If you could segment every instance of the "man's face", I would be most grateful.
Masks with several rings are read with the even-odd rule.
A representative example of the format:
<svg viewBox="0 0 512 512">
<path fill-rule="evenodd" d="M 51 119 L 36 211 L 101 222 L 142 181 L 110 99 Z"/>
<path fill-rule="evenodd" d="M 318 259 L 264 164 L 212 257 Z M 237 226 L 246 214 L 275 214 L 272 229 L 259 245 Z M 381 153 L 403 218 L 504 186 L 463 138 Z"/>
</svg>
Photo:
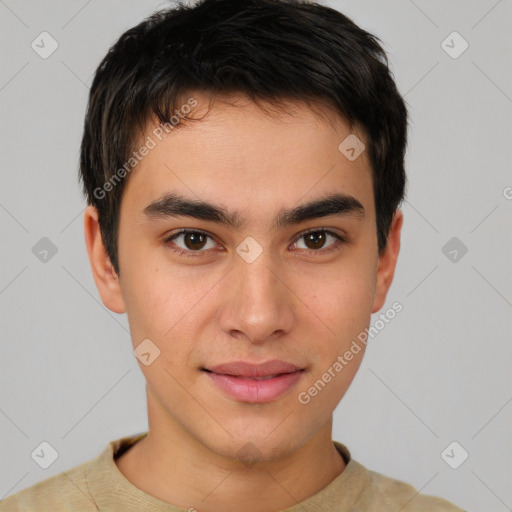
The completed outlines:
<svg viewBox="0 0 512 512">
<path fill-rule="evenodd" d="M 331 424 L 333 411 L 358 371 L 364 350 L 359 351 L 339 373 L 305 404 L 304 394 L 349 348 L 353 340 L 369 326 L 371 313 L 381 308 L 385 290 L 378 290 L 377 272 L 379 263 L 371 169 L 366 151 L 352 162 L 337 147 L 350 134 L 347 124 L 337 117 L 335 128 L 301 103 L 290 104 L 296 116 L 279 113 L 268 116 L 249 100 L 241 100 L 234 106 L 217 101 L 205 119 L 187 123 L 159 140 L 148 130 L 156 145 L 133 170 L 123 194 L 119 231 L 120 293 L 127 312 L 134 348 L 145 340 L 152 358 L 155 345 L 161 353 L 149 366 L 139 363 L 147 382 L 150 427 L 172 430 L 224 456 L 234 457 L 246 450 L 262 460 L 280 457 L 293 451 Z M 302 371 L 266 381 L 217 375 L 208 370 L 218 365 L 240 361 L 256 364 L 278 359 Z M 210 203 L 230 216 L 235 212 L 240 223 L 236 226 L 185 215 L 171 216 L 169 205 L 154 206 L 168 194 L 181 195 L 185 200 Z M 332 202 L 333 214 L 285 221 L 282 213 L 336 194 L 353 197 L 364 209 L 339 209 L 339 203 Z M 207 99 L 196 95 L 198 117 Z M 194 234 L 178 234 L 183 229 L 198 231 Z"/>
</svg>

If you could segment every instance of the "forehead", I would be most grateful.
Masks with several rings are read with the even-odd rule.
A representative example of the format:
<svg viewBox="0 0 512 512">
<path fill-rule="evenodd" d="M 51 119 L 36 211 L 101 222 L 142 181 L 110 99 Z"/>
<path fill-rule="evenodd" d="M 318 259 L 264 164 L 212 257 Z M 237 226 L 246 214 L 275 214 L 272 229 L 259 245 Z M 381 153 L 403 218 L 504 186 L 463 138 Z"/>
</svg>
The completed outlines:
<svg viewBox="0 0 512 512">
<path fill-rule="evenodd" d="M 264 105 L 265 110 L 247 98 L 239 96 L 224 97 L 209 105 L 206 96 L 193 94 L 196 105 L 188 115 L 195 120 L 181 120 L 177 128 L 165 131 L 155 123 L 149 123 L 140 144 L 151 140 L 152 148 L 133 170 L 124 192 L 123 203 L 127 208 L 141 211 L 151 202 L 169 192 L 212 203 L 230 205 L 230 210 L 247 211 L 251 209 L 261 217 L 280 208 L 335 192 L 349 194 L 356 197 L 370 211 L 373 206 L 372 177 L 370 162 L 365 151 L 356 159 L 350 160 L 339 148 L 347 138 L 356 136 L 365 145 L 365 135 L 359 130 L 350 127 L 342 117 L 320 104 L 308 105 L 302 102 L 287 101 L 280 110 L 269 104 Z"/>
</svg>

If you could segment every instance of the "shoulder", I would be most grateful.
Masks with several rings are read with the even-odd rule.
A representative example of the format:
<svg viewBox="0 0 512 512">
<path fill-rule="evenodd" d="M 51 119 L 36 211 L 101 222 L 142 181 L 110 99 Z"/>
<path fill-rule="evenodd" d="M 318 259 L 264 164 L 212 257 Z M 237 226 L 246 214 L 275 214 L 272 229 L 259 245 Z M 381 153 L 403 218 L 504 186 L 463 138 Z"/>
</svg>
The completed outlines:
<svg viewBox="0 0 512 512">
<path fill-rule="evenodd" d="M 388 505 L 390 510 L 397 506 L 402 507 L 400 512 L 466 512 L 445 499 L 420 493 L 416 488 L 409 484 L 402 481 L 391 478 L 375 471 L 367 470 L 368 478 L 368 490 L 367 494 L 368 498 L 363 498 L 365 505 L 362 510 L 367 506 L 379 506 L 380 511 L 389 510 L 383 506 Z"/>
<path fill-rule="evenodd" d="M 452 503 L 442 498 L 420 493 L 417 489 L 407 483 L 368 469 L 357 461 L 353 459 L 347 447 L 339 442 L 333 442 L 347 464 L 345 469 L 340 476 L 339 483 L 336 487 L 339 493 L 334 495 L 335 502 L 346 499 L 347 489 L 352 491 L 350 504 L 354 512 L 366 512 L 370 510 L 377 510 L 381 512 L 436 512 L 466 512 Z"/>
<path fill-rule="evenodd" d="M 46 479 L 5 499 L 0 502 L 0 512 L 42 512 L 47 511 L 58 512 L 66 510 L 78 510 L 85 512 L 96 512 L 98 509 L 88 488 L 86 475 L 87 467 L 92 462 L 87 462 Z"/>
<path fill-rule="evenodd" d="M 0 502 L 0 512 L 66 512 L 70 510 L 84 512 L 96 512 L 100 510 L 105 510 L 107 506 L 100 507 L 97 501 L 103 500 L 103 505 L 114 503 L 119 494 L 116 485 L 120 482 L 127 484 L 115 465 L 114 457 L 121 454 L 131 446 L 145 436 L 147 432 L 132 436 L 124 437 L 108 443 L 100 454 L 95 458 L 44 480 L 5 499 Z"/>
</svg>

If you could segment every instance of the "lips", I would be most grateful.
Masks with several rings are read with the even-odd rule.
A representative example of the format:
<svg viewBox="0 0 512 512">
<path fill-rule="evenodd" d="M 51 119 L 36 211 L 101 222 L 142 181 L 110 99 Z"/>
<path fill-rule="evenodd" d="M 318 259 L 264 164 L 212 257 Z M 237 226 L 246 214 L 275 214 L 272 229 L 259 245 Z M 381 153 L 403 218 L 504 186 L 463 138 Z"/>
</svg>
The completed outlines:
<svg viewBox="0 0 512 512">
<path fill-rule="evenodd" d="M 278 360 L 272 360 L 264 363 L 254 364 L 242 361 L 237 361 L 205 368 L 205 370 L 221 375 L 227 375 L 235 377 L 250 378 L 257 380 L 263 380 L 278 376 L 282 374 L 292 373 L 301 370 L 301 368 L 293 364 Z"/>
<path fill-rule="evenodd" d="M 211 383 L 224 394 L 236 401 L 255 404 L 260 404 L 274 401 L 289 392 L 303 376 L 305 370 L 293 364 L 278 360 L 274 360 L 260 364 L 256 364 L 240 361 L 233 362 L 202 369 Z"/>
<path fill-rule="evenodd" d="M 288 393 L 295 386 L 302 377 L 306 370 L 298 365 L 275 359 L 264 363 L 256 364 L 240 361 L 235 361 L 206 368 L 201 368 L 212 384 L 226 396 L 239 402 L 255 404 L 261 404 L 274 401 Z"/>
</svg>

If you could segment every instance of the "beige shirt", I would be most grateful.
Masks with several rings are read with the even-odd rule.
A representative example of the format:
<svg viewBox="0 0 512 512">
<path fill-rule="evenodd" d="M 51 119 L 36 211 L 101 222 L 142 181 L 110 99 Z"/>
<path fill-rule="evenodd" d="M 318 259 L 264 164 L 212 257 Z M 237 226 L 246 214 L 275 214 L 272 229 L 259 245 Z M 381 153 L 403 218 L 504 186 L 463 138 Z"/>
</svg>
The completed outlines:
<svg viewBox="0 0 512 512">
<path fill-rule="evenodd" d="M 114 459 L 147 434 L 144 433 L 110 442 L 97 458 L 51 477 L 13 495 L 0 502 L 0 512 L 139 512 L 187 512 L 187 511 L 159 500 L 136 487 L 119 471 Z M 345 470 L 329 484 L 312 496 L 283 512 L 460 512 L 465 512 L 444 499 L 420 494 L 410 485 L 369 470 L 351 458 L 350 451 L 341 443 L 334 441 L 334 444 L 346 462 Z M 200 507 L 194 507 L 200 512 Z"/>
</svg>

